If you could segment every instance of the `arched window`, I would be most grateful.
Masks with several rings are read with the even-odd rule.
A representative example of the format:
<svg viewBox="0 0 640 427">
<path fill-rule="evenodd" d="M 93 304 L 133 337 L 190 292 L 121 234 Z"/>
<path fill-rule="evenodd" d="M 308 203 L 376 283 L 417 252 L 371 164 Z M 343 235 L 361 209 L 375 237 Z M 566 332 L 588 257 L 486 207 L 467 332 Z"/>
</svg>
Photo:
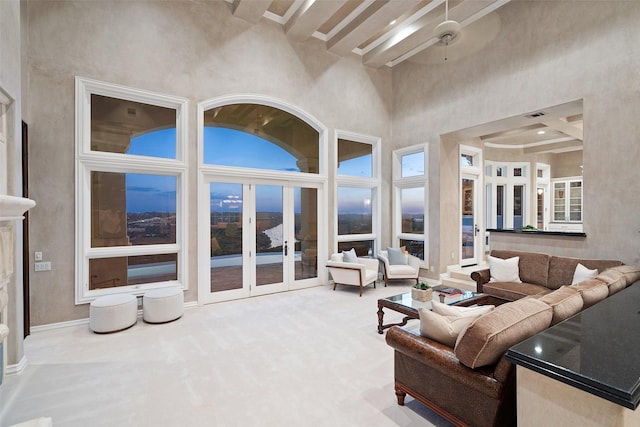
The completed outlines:
<svg viewBox="0 0 640 427">
<path fill-rule="evenodd" d="M 301 119 L 286 111 L 271 106 L 248 103 L 223 105 L 204 111 L 204 130 L 203 134 L 204 164 L 209 165 L 238 167 L 319 174 L 319 132 Z"/>
</svg>

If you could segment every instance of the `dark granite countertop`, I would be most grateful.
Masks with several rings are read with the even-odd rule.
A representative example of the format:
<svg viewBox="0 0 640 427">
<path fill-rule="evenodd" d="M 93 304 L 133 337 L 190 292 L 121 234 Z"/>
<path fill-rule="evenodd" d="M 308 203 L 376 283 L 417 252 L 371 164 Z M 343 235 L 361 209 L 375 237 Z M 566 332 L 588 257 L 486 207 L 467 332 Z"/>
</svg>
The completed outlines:
<svg viewBox="0 0 640 427">
<path fill-rule="evenodd" d="M 628 408 L 635 409 L 640 402 L 640 282 L 634 284 L 572 317 L 510 348 L 506 355 L 507 359 L 517 364 Z"/>
<path fill-rule="evenodd" d="M 516 233 L 526 235 L 545 236 L 543 235 L 552 236 L 578 237 L 586 237 L 586 233 L 582 232 L 570 232 L 556 231 L 534 230 L 510 229 L 487 229 L 486 231 L 490 232 L 507 233 Z"/>
</svg>

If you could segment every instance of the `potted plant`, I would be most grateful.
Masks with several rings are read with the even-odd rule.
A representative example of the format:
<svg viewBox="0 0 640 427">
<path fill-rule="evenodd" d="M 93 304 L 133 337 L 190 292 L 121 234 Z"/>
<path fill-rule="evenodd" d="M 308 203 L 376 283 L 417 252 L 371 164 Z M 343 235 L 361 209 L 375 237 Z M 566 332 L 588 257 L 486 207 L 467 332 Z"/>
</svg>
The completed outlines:
<svg viewBox="0 0 640 427">
<path fill-rule="evenodd" d="M 412 298 L 416 300 L 424 302 L 429 301 L 432 299 L 433 290 L 431 286 L 427 282 L 422 282 L 417 284 L 412 287 Z"/>
</svg>

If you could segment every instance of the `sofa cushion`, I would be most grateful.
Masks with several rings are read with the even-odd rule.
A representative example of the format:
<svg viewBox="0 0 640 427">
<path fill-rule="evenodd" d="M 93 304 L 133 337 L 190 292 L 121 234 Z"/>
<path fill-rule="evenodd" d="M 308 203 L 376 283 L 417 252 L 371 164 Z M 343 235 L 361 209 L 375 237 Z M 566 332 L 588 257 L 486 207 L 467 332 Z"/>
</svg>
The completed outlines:
<svg viewBox="0 0 640 427">
<path fill-rule="evenodd" d="M 458 338 L 454 351 L 459 361 L 466 366 L 473 368 L 495 364 L 508 348 L 546 329 L 551 323 L 553 311 L 550 306 L 539 300 L 531 298 L 516 301 L 500 305 L 490 312 L 477 318 Z"/>
<path fill-rule="evenodd" d="M 583 310 L 606 298 L 609 294 L 609 289 L 604 282 L 596 278 L 585 281 L 571 286 L 576 288 L 581 294 L 583 301 Z"/>
<path fill-rule="evenodd" d="M 390 265 L 389 268 L 389 274 L 393 276 L 408 275 L 412 275 L 416 273 L 416 272 L 415 268 L 409 265 Z"/>
<path fill-rule="evenodd" d="M 419 308 L 420 326 L 420 334 L 426 337 L 439 342 L 453 348 L 460 332 L 476 319 L 481 314 L 476 314 L 472 316 L 443 316 L 425 308 Z"/>
<path fill-rule="evenodd" d="M 609 290 L 609 295 L 612 295 L 624 289 L 627 285 L 627 280 L 625 276 L 621 271 L 612 269 L 607 269 L 595 277 L 607 285 Z"/>
<path fill-rule="evenodd" d="M 580 282 L 594 278 L 598 275 L 598 269 L 589 269 L 580 263 L 578 263 L 575 269 L 571 284 L 574 285 Z"/>
<path fill-rule="evenodd" d="M 519 261 L 519 257 L 515 257 L 507 259 L 503 259 L 495 257 L 489 256 L 488 259 L 491 275 L 490 282 L 508 282 L 521 283 L 518 265 Z"/>
<path fill-rule="evenodd" d="M 584 304 L 581 293 L 574 287 L 564 286 L 539 298 L 539 300 L 551 306 L 553 310 L 553 315 L 551 325 L 554 325 L 574 315 L 582 310 Z"/>
<path fill-rule="evenodd" d="M 571 284 L 577 265 L 581 264 L 589 270 L 597 269 L 600 273 L 610 267 L 621 265 L 621 261 L 609 260 L 604 260 L 582 259 L 566 257 L 551 256 L 549 263 L 548 281 L 547 286 L 551 289 L 557 289 L 562 286 Z"/>
<path fill-rule="evenodd" d="M 621 272 L 624 276 L 626 280 L 626 286 L 628 286 L 639 280 L 640 280 L 640 267 L 633 266 L 627 265 L 621 265 L 619 266 L 615 266 L 610 268 L 610 270 L 617 271 Z"/>
<path fill-rule="evenodd" d="M 509 301 L 514 301 L 530 295 L 535 295 L 549 290 L 548 288 L 536 284 L 528 283 L 498 282 L 490 282 L 483 285 L 483 292 Z"/>
<path fill-rule="evenodd" d="M 518 256 L 520 258 L 519 263 L 519 278 L 524 282 L 543 286 L 547 286 L 549 270 L 549 262 L 550 258 L 549 254 L 531 252 L 527 252 L 500 250 L 492 250 L 490 255 L 499 258 L 506 259 Z"/>
<path fill-rule="evenodd" d="M 401 249 L 395 248 L 391 248 L 387 248 L 388 260 L 390 265 L 407 265 L 407 257 Z"/>
<path fill-rule="evenodd" d="M 481 305 L 468 307 L 458 306 L 454 306 L 443 303 L 434 300 L 431 302 L 432 310 L 433 312 L 444 316 L 455 316 L 459 317 L 466 316 L 475 316 L 485 314 L 494 309 L 496 307 L 493 305 Z"/>
</svg>

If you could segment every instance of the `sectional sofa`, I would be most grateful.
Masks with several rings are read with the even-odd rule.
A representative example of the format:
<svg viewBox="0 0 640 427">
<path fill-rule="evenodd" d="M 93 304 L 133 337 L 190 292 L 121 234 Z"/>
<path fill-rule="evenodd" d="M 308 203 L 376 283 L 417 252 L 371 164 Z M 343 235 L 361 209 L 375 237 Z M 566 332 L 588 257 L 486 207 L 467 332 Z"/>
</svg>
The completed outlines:
<svg viewBox="0 0 640 427">
<path fill-rule="evenodd" d="M 515 366 L 503 357 L 508 348 L 579 312 L 584 309 L 640 280 L 640 269 L 610 260 L 588 260 L 553 256 L 545 254 L 509 251 L 492 251 L 491 258 L 512 262 L 517 258 L 518 276 L 515 281 L 492 281 L 491 269 L 474 274 L 479 291 L 492 295 L 488 300 L 497 306 L 491 311 L 478 317 L 459 333 L 454 348 L 424 336 L 418 330 L 394 326 L 387 331 L 386 341 L 394 350 L 394 368 L 395 390 L 399 406 L 403 404 L 407 393 L 456 425 L 465 426 L 505 426 L 516 425 L 516 403 Z M 580 269 L 598 271 L 594 277 L 571 284 Z"/>
</svg>

